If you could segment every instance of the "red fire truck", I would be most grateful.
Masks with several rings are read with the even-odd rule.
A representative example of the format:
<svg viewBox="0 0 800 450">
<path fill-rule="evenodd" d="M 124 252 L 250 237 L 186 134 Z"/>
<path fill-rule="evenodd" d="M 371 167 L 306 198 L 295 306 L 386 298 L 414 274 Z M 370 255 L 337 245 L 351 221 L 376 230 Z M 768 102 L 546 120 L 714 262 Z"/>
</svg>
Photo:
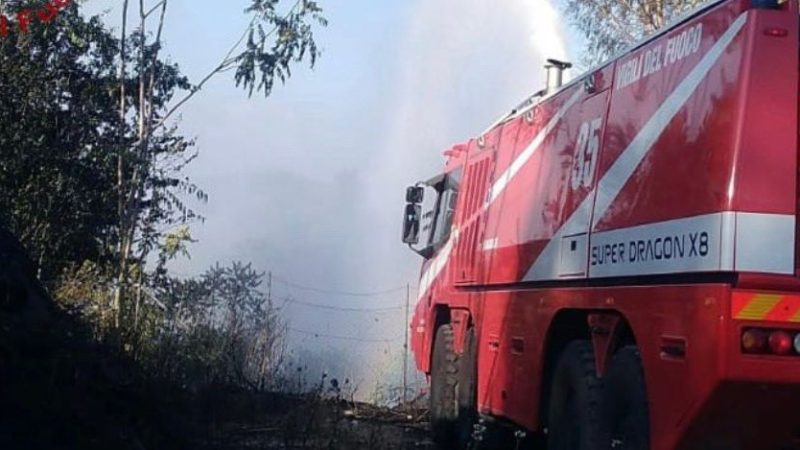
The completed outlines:
<svg viewBox="0 0 800 450">
<path fill-rule="evenodd" d="M 560 86 L 560 72 L 569 65 L 552 60 L 550 85 L 478 137 L 447 151 L 443 173 L 408 189 L 403 240 L 424 257 L 418 302 L 411 325 L 411 342 L 418 368 L 430 376 L 433 437 L 441 447 L 462 448 L 486 438 L 488 425 L 503 424 L 553 450 L 632 449 L 772 450 L 797 448 L 800 429 L 800 267 L 798 263 L 798 63 L 800 21 L 797 0 L 718 0 L 707 4 L 604 65 Z M 423 216 L 426 201 L 432 210 Z"/>
</svg>

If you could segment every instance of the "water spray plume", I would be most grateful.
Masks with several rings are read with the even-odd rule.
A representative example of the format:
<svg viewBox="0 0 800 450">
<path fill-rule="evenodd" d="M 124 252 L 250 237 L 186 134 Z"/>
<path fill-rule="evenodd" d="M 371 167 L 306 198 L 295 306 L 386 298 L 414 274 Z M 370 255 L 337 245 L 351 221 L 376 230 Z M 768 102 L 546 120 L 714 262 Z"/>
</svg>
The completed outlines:
<svg viewBox="0 0 800 450">
<path fill-rule="evenodd" d="M 559 12 L 550 0 L 534 0 L 529 3 L 529 15 L 533 32 L 530 37 L 531 44 L 538 55 L 543 59 L 554 58 L 560 60 L 568 60 L 568 55 L 565 34 L 563 30 L 561 14 Z"/>
<path fill-rule="evenodd" d="M 401 245 L 397 236 L 405 187 L 442 171 L 442 153 L 456 143 L 464 142 L 478 134 L 498 117 L 544 86 L 544 65 L 547 58 L 567 59 L 567 50 L 558 12 L 548 0 L 512 0 L 500 2 L 488 2 L 484 0 L 415 0 L 410 10 L 410 19 L 399 46 L 396 80 L 388 91 L 391 95 L 387 104 L 391 105 L 384 142 L 377 144 L 381 151 L 369 162 L 370 186 L 364 204 L 364 223 L 369 223 L 364 239 L 364 261 L 377 261 L 361 276 L 375 286 L 387 286 L 396 283 L 400 274 L 413 282 L 418 281 L 420 259 Z M 399 346 L 386 353 L 377 346 L 361 354 L 363 367 L 388 364 L 391 374 L 402 372 Z M 366 387 L 383 380 L 366 369 L 362 375 Z M 386 337 L 390 338 L 406 324 L 401 323 L 386 327 Z"/>
</svg>

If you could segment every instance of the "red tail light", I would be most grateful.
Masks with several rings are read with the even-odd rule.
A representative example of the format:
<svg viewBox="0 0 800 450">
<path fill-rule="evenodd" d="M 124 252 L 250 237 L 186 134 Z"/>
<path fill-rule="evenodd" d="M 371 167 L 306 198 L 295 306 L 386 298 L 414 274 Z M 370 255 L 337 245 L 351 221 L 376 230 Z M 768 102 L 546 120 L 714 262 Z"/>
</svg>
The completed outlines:
<svg viewBox="0 0 800 450">
<path fill-rule="evenodd" d="M 748 329 L 743 332 L 742 337 L 742 350 L 746 353 L 753 353 L 751 354 L 764 353 L 767 351 L 767 345 L 768 341 L 767 334 L 763 331 L 755 329 Z"/>
<path fill-rule="evenodd" d="M 792 352 L 793 346 L 793 340 L 789 333 L 782 331 L 773 331 L 769 337 L 769 345 L 772 352 L 777 355 L 786 355 Z"/>
<path fill-rule="evenodd" d="M 741 338 L 741 349 L 743 353 L 756 355 L 758 354 L 765 355 L 788 356 L 800 359 L 800 330 L 783 330 L 752 328 L 747 328 L 742 331 Z"/>
</svg>

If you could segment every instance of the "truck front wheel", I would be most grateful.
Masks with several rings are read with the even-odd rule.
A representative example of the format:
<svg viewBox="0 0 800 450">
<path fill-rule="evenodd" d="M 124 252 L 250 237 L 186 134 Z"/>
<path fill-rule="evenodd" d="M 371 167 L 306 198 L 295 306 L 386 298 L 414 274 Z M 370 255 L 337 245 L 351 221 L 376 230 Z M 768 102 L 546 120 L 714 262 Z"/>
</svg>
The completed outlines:
<svg viewBox="0 0 800 450">
<path fill-rule="evenodd" d="M 646 389 L 640 354 L 636 346 L 625 346 L 618 350 L 612 360 L 604 377 L 604 387 L 601 417 L 603 421 L 604 440 L 610 443 L 610 448 L 625 450 L 649 450 L 649 415 Z"/>
<path fill-rule="evenodd" d="M 431 380 L 430 403 L 431 427 L 434 441 L 439 448 L 446 449 L 456 448 L 457 440 L 457 432 L 456 427 L 459 408 L 458 392 L 459 370 L 459 361 L 454 349 L 454 334 L 451 325 L 446 324 L 439 327 L 435 335 L 431 366 Z"/>
<path fill-rule="evenodd" d="M 602 382 L 596 375 L 595 361 L 592 345 L 587 341 L 581 340 L 570 343 L 564 350 L 558 360 L 553 375 L 548 408 L 547 450 L 608 450 L 602 444 L 600 429 L 600 406 L 602 391 Z"/>
<path fill-rule="evenodd" d="M 459 358 L 458 388 L 457 397 L 459 408 L 456 430 L 457 442 L 460 448 L 466 449 L 471 444 L 474 426 L 477 421 L 477 340 L 474 328 L 470 328 L 466 334 L 464 352 Z"/>
</svg>

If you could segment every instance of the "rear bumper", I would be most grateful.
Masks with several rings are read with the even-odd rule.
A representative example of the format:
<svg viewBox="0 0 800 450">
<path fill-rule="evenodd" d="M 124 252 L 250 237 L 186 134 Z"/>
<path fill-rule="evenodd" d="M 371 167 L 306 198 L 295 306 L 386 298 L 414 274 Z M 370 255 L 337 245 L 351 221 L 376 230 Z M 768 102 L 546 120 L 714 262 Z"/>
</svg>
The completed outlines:
<svg viewBox="0 0 800 450">
<path fill-rule="evenodd" d="M 783 385 L 768 383 L 744 382 L 723 382 L 717 386 L 698 411 L 678 445 L 673 448 L 680 450 L 774 450 L 798 448 L 797 434 L 800 429 L 800 415 L 796 413 L 800 400 L 800 388 L 796 385 Z"/>
<path fill-rule="evenodd" d="M 789 356 L 758 355 L 744 354 L 741 350 L 741 335 L 745 329 L 755 327 L 770 330 L 784 330 L 794 334 L 800 333 L 800 293 L 760 290 L 736 290 L 731 291 L 729 320 L 727 320 L 727 330 L 724 334 L 728 341 L 724 347 L 726 351 L 722 371 L 723 379 L 727 381 L 775 384 L 797 384 L 800 388 L 800 354 L 793 354 Z"/>
<path fill-rule="evenodd" d="M 743 330 L 753 327 L 784 330 L 800 334 L 800 295 L 794 293 L 769 291 L 731 290 L 728 313 L 720 317 L 719 329 L 720 345 L 717 362 L 717 376 L 706 386 L 705 395 L 699 395 L 694 406 L 682 422 L 684 426 L 676 445 L 672 448 L 683 450 L 772 450 L 798 447 L 800 432 L 800 356 L 747 355 L 741 351 L 741 337 Z"/>
</svg>

